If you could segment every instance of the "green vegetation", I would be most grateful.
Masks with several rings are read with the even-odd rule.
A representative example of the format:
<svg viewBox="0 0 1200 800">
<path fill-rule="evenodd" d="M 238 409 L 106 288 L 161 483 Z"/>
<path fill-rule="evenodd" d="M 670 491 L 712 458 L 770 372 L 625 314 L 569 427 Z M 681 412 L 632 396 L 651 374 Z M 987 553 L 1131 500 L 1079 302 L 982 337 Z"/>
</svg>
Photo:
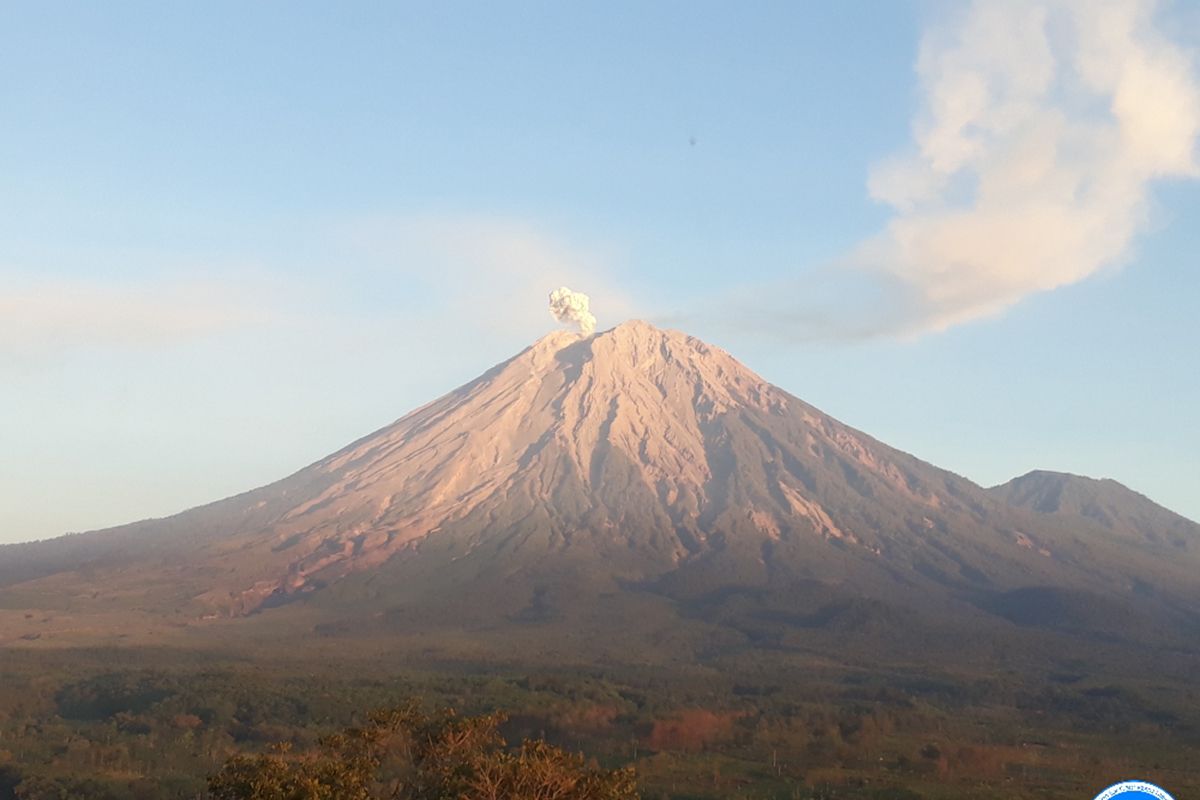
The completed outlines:
<svg viewBox="0 0 1200 800">
<path fill-rule="evenodd" d="M 352 727 L 321 740 L 316 752 L 294 756 L 287 745 L 280 746 L 277 753 L 234 757 L 208 783 L 213 800 L 458 800 L 462 798 L 541 800 L 629 800 L 637 797 L 632 769 L 605 771 L 588 767 L 581 756 L 574 756 L 541 740 L 526 739 L 517 750 L 508 749 L 498 727 L 505 718 L 497 713 L 464 719 L 449 711 L 430 716 L 411 705 L 398 709 L 373 713 L 364 727 Z"/>
<path fill-rule="evenodd" d="M 636 768 L 641 796 L 650 800 L 697 798 L 900 800 L 1078 798 L 1130 775 L 1153 780 L 1181 797 L 1199 792 L 1200 703 L 1193 687 L 1147 675 L 1090 675 L 1085 664 L 1065 659 L 1054 670 L 1028 675 L 999 669 L 968 674 L 913 668 L 870 668 L 816 658 L 747 664 L 723 669 L 688 665 L 641 667 L 600 665 L 532 671 L 455 663 L 399 664 L 390 658 L 292 663 L 153 651 L 9 650 L 0 664 L 0 800 L 130 800 L 206 798 L 211 775 L 215 798 L 239 798 L 236 779 L 258 771 L 278 784 L 347 770 L 369 776 L 373 792 L 388 775 L 437 792 L 446 788 L 435 780 L 454 760 L 422 757 L 419 748 L 372 751 L 372 737 L 411 743 L 413 730 L 425 731 L 436 755 L 439 731 L 468 724 L 491 775 L 514 783 L 530 768 L 587 774 L 614 791 L 625 791 L 621 769 Z M 395 707 L 415 696 L 423 702 L 397 715 L 365 720 L 361 709 Z M 514 749 L 500 747 L 500 740 L 544 742 Z M 431 712 L 456 707 L 462 718 Z M 354 771 L 356 761 L 381 767 Z"/>
</svg>

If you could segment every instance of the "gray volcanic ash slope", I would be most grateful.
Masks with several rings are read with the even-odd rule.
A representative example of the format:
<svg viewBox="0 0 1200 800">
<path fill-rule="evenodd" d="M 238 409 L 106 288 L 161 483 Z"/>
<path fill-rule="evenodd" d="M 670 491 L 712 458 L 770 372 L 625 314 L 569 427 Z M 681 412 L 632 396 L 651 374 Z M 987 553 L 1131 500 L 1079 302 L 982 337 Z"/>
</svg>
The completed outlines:
<svg viewBox="0 0 1200 800">
<path fill-rule="evenodd" d="M 1071 500 L 1049 507 L 1049 491 L 1017 481 L 990 491 L 874 440 L 764 381 L 723 351 L 680 333 L 632 321 L 593 336 L 554 332 L 483 376 L 278 483 L 172 517 L 49 542 L 0 548 L 0 609 L 73 597 L 75 613 L 117 613 L 129 607 L 184 619 L 278 615 L 302 605 L 347 621 L 385 617 L 450 627 L 470 620 L 525 626 L 576 614 L 584 627 L 599 598 L 621 598 L 627 613 L 642 601 L 753 641 L 777 644 L 792 630 L 978 623 L 1097 632 L 1107 635 L 1189 635 L 1195 623 L 1197 527 L 1135 495 L 1105 490 L 1102 501 Z"/>
<path fill-rule="evenodd" d="M 1144 496 L 1111 479 L 1096 479 L 1049 471 L 1034 471 L 988 490 L 992 495 L 1011 505 L 1066 519 L 1082 517 L 1123 537 L 1156 545 L 1165 545 L 1183 552 L 1200 543 L 1200 525 L 1158 505 Z"/>
</svg>

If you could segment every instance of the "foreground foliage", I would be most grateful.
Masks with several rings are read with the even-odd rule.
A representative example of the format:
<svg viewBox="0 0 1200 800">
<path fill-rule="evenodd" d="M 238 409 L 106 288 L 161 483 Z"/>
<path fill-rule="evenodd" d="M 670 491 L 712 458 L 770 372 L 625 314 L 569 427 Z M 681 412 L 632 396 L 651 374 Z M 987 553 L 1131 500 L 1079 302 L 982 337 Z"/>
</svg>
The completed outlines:
<svg viewBox="0 0 1200 800">
<path fill-rule="evenodd" d="M 1200 697 L 1193 678 L 1177 679 L 1169 671 L 1139 672 L 1135 663 L 1117 673 L 1094 671 L 1092 660 L 1065 653 L 1049 670 L 1024 669 L 998 652 L 996 668 L 977 671 L 943 669 L 932 661 L 905 669 L 827 662 L 788 652 L 725 658 L 721 668 L 598 665 L 519 670 L 442 662 L 427 668 L 344 647 L 331 662 L 283 661 L 284 651 L 264 651 L 245 663 L 214 655 L 146 650 L 9 650 L 0 654 L 0 800 L 200 800 L 208 795 L 207 779 L 235 757 L 270 752 L 287 768 L 329 753 L 319 742 L 351 725 L 372 728 L 353 709 L 392 708 L 418 696 L 427 708 L 454 707 L 467 719 L 504 709 L 510 718 L 497 729 L 507 741 L 541 740 L 568 753 L 582 752 L 605 768 L 636 766 L 640 796 L 652 800 L 1056 800 L 1093 796 L 1102 788 L 1134 774 L 1169 789 L 1175 797 L 1200 796 Z M 400 779 L 405 761 L 389 757 L 381 767 Z M 288 751 L 270 751 L 272 742 L 288 742 Z"/>
<path fill-rule="evenodd" d="M 398 709 L 373 713 L 367 726 L 349 728 L 321 740 L 315 752 L 296 756 L 284 745 L 271 754 L 233 757 L 209 782 L 210 795 L 216 800 L 420 800 L 629 800 L 638 797 L 632 768 L 609 771 L 589 767 L 583 758 L 538 740 L 526 739 L 515 752 L 507 748 L 498 728 L 505 718 L 498 714 L 461 718 L 451 711 L 429 716 L 412 705 Z"/>
</svg>

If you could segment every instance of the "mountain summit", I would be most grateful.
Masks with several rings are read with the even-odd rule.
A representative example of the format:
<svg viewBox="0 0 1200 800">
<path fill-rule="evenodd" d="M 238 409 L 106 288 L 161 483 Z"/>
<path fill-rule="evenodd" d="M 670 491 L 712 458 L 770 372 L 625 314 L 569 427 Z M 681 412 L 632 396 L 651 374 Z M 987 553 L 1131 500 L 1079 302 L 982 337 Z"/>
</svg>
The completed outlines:
<svg viewBox="0 0 1200 800">
<path fill-rule="evenodd" d="M 746 637 L 779 641 L 790 630 L 854 623 L 915 618 L 1001 621 L 1023 625 L 1093 626 L 1094 619 L 1061 609 L 1091 608 L 1090 597 L 1127 597 L 1140 615 L 1189 625 L 1195 616 L 1191 573 L 1200 544 L 1189 528 L 1131 537 L 1071 508 L 1051 515 L 1025 491 L 988 491 L 846 426 L 757 376 L 727 353 L 690 336 L 635 320 L 591 336 L 555 331 L 480 377 L 280 482 L 171 517 L 49 542 L 0 548 L 0 603 L 35 603 L 68 594 L 84 609 L 108 608 L 136 597 L 137 608 L 184 620 L 278 614 L 299 606 L 345 620 L 400 618 L 453 626 L 467 620 L 530 624 L 593 612 L 608 602 L 625 602 L 623 613 L 682 615 Z M 1045 619 L 1036 612 L 1042 606 L 1061 610 Z"/>
<path fill-rule="evenodd" d="M 1070 518 L 1082 517 L 1113 532 L 1135 540 L 1141 539 L 1153 544 L 1165 544 L 1184 550 L 1200 541 L 1200 525 L 1158 505 L 1144 496 L 1111 479 L 1100 480 L 1064 473 L 1038 470 L 1031 472 L 988 490 L 995 496 L 1012 505 L 1028 508 L 1040 513 Z"/>
</svg>

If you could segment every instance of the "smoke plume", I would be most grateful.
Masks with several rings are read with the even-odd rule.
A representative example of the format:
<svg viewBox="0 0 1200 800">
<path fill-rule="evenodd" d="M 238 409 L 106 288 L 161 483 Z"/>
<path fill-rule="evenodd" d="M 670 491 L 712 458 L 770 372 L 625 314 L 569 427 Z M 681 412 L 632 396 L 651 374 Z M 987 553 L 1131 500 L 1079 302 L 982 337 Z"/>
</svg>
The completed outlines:
<svg viewBox="0 0 1200 800">
<path fill-rule="evenodd" d="M 1200 90 L 1190 50 L 1171 40 L 1152 0 L 976 0 L 924 34 L 917 63 L 921 109 L 913 123 L 911 147 L 872 169 L 869 194 L 894 212 L 884 231 L 857 246 L 848 262 L 896 289 L 905 309 L 891 325 L 911 333 L 936 330 L 1000 312 L 1028 295 L 1074 283 L 1128 259 L 1134 238 L 1148 225 L 1150 184 L 1153 180 L 1198 177 L 1195 143 L 1200 130 Z"/>
<path fill-rule="evenodd" d="M 573 291 L 567 287 L 563 286 L 551 292 L 549 296 L 549 310 L 556 320 L 560 322 L 573 322 L 578 324 L 581 334 L 590 335 L 595 331 L 596 319 L 589 311 L 589 297 L 585 294 Z"/>
</svg>

